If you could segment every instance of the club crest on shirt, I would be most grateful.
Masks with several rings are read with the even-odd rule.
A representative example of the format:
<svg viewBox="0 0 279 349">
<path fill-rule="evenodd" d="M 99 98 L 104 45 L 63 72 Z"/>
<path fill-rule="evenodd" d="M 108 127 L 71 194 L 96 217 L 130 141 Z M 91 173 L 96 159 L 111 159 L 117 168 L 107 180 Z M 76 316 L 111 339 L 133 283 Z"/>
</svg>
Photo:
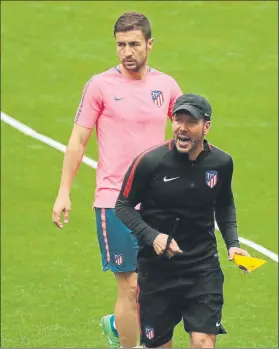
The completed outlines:
<svg viewBox="0 0 279 349">
<path fill-rule="evenodd" d="M 205 180 L 207 185 L 211 188 L 212 188 L 217 184 L 218 178 L 217 171 L 213 170 L 209 171 L 206 171 L 205 176 Z"/>
<path fill-rule="evenodd" d="M 123 258 L 123 254 L 121 253 L 117 253 L 113 255 L 114 261 L 117 265 L 119 265 L 123 264 L 124 259 Z"/>
<path fill-rule="evenodd" d="M 150 340 L 152 340 L 154 338 L 155 334 L 154 329 L 149 327 L 146 327 L 145 330 L 146 337 Z"/>
<path fill-rule="evenodd" d="M 152 93 L 151 94 L 153 102 L 159 107 L 164 103 L 164 99 L 163 92 L 159 90 L 154 90 L 150 92 Z"/>
</svg>

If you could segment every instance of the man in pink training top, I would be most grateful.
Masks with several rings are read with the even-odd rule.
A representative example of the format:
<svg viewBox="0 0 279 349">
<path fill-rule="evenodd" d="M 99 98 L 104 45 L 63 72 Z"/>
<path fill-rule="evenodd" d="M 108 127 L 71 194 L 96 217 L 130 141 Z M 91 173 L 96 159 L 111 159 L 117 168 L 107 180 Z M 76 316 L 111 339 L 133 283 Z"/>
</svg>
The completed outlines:
<svg viewBox="0 0 279 349">
<path fill-rule="evenodd" d="M 115 308 L 115 322 L 114 315 L 104 316 L 101 320 L 101 325 L 109 340 L 111 347 L 133 347 L 137 345 L 138 327 L 136 304 L 136 288 L 137 284 L 136 263 L 138 247 L 136 237 L 116 218 L 114 209 L 121 187 L 124 176 L 134 158 L 145 150 L 164 141 L 167 116 L 171 117 L 174 102 L 182 93 L 176 81 L 171 77 L 147 66 L 147 57 L 153 45 L 150 22 L 144 15 L 133 12 L 122 14 L 115 24 L 114 33 L 120 65 L 92 77 L 85 86 L 80 104 L 75 118 L 75 122 L 64 159 L 61 182 L 58 194 L 53 210 L 53 221 L 59 228 L 63 228 L 60 214 L 64 213 L 64 223 L 68 222 L 71 207 L 70 196 L 70 190 L 75 176 L 82 160 L 85 149 L 93 128 L 96 127 L 99 152 L 99 159 L 97 169 L 97 180 L 94 205 L 96 216 L 98 237 L 102 257 L 103 271 L 110 270 L 115 274 L 118 288 L 118 296 Z"/>
</svg>

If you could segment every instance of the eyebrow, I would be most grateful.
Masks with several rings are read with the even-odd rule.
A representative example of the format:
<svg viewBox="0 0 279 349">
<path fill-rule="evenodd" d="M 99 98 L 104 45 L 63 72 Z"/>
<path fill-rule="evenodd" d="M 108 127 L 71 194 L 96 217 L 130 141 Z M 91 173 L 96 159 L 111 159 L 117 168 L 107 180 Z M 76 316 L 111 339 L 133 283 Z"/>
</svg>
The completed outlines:
<svg viewBox="0 0 279 349">
<path fill-rule="evenodd" d="M 136 44 L 136 43 L 140 44 L 140 41 L 129 41 L 128 40 L 128 44 Z M 118 44 L 122 43 L 120 44 L 126 44 L 127 42 L 127 41 L 117 41 Z"/>
</svg>

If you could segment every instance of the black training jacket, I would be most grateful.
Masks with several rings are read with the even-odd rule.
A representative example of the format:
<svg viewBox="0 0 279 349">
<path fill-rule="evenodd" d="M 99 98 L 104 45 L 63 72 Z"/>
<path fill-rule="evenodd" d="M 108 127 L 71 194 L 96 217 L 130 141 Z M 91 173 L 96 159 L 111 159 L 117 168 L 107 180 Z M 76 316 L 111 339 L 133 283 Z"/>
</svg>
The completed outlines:
<svg viewBox="0 0 279 349">
<path fill-rule="evenodd" d="M 117 217 L 137 236 L 139 242 L 138 269 L 142 266 L 158 266 L 178 272 L 208 268 L 219 264 L 215 234 L 215 217 L 227 247 L 239 247 L 234 200 L 231 186 L 233 170 L 233 161 L 229 154 L 204 141 L 204 149 L 195 161 L 190 161 L 187 154 L 178 153 L 173 139 L 163 144 L 144 152 L 133 161 L 125 176 L 115 209 Z M 164 233 L 172 236 L 184 253 L 169 259 L 156 255 L 153 246 L 154 240 L 159 233 Z M 134 209 L 140 202 L 140 210 Z"/>
</svg>

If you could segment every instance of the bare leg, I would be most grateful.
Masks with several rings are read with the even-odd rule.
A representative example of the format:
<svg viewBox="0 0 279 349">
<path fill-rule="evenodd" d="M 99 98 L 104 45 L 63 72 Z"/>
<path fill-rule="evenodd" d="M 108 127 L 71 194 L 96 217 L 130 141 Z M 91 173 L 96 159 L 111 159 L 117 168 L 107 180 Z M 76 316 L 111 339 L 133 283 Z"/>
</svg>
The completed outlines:
<svg viewBox="0 0 279 349">
<path fill-rule="evenodd" d="M 216 335 L 212 334 L 200 333 L 196 332 L 192 332 L 191 334 L 190 332 L 190 338 L 191 348 L 215 348 L 216 340 Z"/>
<path fill-rule="evenodd" d="M 139 328 L 137 315 L 136 300 L 137 279 L 137 275 L 134 271 L 130 273 L 115 273 L 116 278 L 118 287 L 118 296 L 117 301 L 115 307 L 115 321 L 120 340 L 120 343 L 123 348 L 131 348 L 136 346 L 138 337 Z"/>
</svg>

